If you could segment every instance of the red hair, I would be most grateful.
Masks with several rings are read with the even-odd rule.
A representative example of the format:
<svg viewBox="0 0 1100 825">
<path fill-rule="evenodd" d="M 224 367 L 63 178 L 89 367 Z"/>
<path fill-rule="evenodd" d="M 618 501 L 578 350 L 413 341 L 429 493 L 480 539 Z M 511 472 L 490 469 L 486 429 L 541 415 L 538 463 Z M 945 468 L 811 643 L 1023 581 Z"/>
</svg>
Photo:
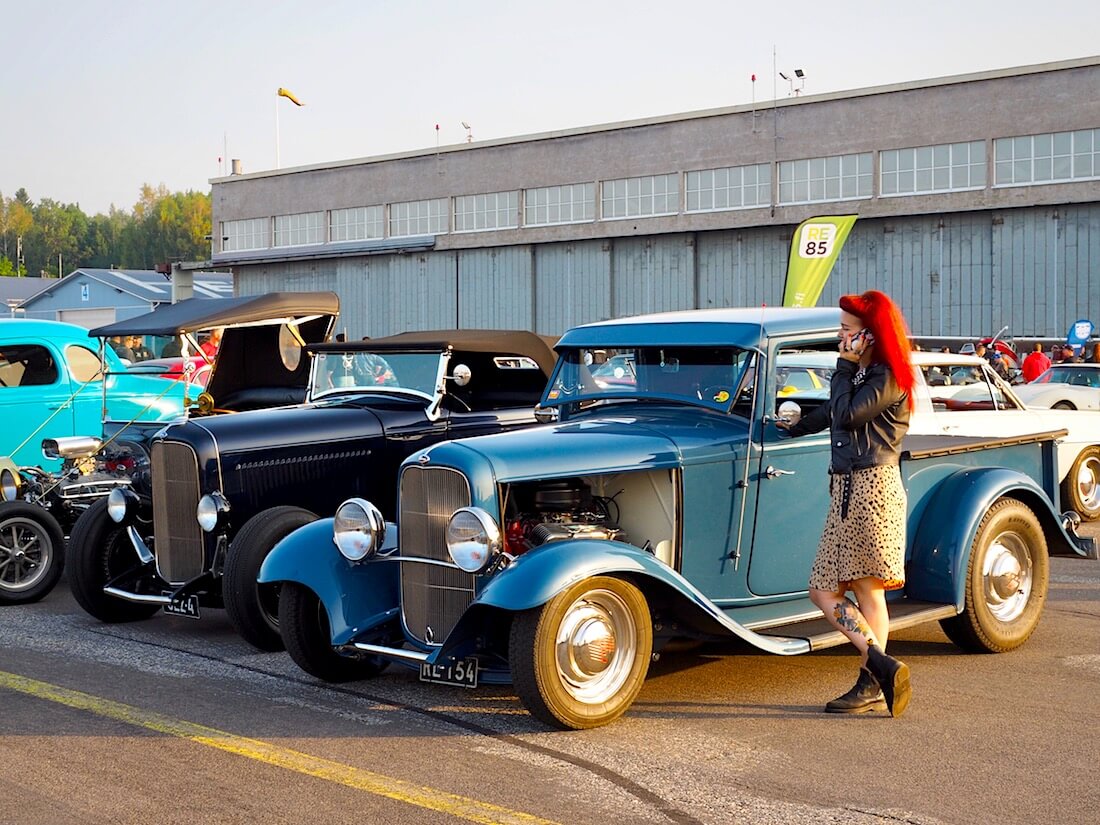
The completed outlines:
<svg viewBox="0 0 1100 825">
<path fill-rule="evenodd" d="M 914 389 L 916 381 L 910 361 L 911 350 L 906 322 L 897 305 L 885 294 L 876 290 L 870 290 L 858 295 L 845 295 L 840 298 L 839 305 L 841 309 L 860 318 L 864 325 L 874 336 L 875 342 L 871 357 L 872 362 L 885 364 L 891 371 L 898 385 L 907 395 L 910 410 L 914 407 Z"/>
</svg>

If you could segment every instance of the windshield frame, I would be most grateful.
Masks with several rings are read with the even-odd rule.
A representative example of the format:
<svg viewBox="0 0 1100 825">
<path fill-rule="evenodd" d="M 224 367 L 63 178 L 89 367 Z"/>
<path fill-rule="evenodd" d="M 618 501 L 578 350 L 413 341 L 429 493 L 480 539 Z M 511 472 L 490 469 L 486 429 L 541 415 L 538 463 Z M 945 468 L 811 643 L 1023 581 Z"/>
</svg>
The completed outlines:
<svg viewBox="0 0 1100 825">
<path fill-rule="evenodd" d="M 307 398 L 311 402 L 342 396 L 353 395 L 358 396 L 375 394 L 396 395 L 413 397 L 426 401 L 430 409 L 438 409 L 445 393 L 447 374 L 451 353 L 437 350 L 414 350 L 402 351 L 384 350 L 374 351 L 361 347 L 345 349 L 312 354 Z M 372 385 L 355 384 L 348 386 L 318 388 L 321 370 L 325 369 L 327 359 L 359 356 L 368 354 L 387 359 L 397 356 L 418 355 L 437 360 L 433 384 L 433 391 L 429 393 L 415 388 L 384 384 Z"/>
</svg>

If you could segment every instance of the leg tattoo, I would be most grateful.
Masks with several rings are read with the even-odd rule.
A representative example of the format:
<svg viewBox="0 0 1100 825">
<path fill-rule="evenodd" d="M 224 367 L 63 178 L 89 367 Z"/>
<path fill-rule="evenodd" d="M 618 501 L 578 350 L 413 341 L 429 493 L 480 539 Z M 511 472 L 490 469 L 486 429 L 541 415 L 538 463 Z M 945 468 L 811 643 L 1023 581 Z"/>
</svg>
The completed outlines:
<svg viewBox="0 0 1100 825">
<path fill-rule="evenodd" d="M 862 614 L 849 599 L 845 598 L 834 605 L 834 617 L 841 628 L 864 636 L 869 644 L 875 644 L 874 635 Z"/>
</svg>

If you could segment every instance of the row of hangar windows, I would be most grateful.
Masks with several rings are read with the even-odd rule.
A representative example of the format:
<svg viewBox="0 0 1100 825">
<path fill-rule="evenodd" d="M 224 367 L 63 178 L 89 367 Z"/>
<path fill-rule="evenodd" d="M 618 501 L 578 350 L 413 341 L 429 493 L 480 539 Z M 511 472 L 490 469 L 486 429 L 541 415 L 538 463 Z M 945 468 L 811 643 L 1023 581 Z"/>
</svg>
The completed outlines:
<svg viewBox="0 0 1100 825">
<path fill-rule="evenodd" d="M 766 163 L 471 195 L 466 195 L 221 222 L 222 252 L 440 234 L 507 229 L 763 207 L 773 204 L 773 186 L 778 186 L 776 205 L 794 205 L 869 198 L 873 197 L 873 153 L 867 152 L 778 162 Z M 1100 128 L 1094 129 L 993 139 L 993 187 L 1003 187 L 1100 179 Z M 878 197 L 891 197 L 985 189 L 989 178 L 986 140 L 879 151 Z"/>
</svg>

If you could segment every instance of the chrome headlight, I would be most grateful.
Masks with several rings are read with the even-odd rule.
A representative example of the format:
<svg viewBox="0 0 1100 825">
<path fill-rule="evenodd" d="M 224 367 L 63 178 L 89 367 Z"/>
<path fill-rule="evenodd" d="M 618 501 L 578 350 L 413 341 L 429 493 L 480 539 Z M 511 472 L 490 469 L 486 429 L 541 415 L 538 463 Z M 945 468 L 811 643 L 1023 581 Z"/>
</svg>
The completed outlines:
<svg viewBox="0 0 1100 825">
<path fill-rule="evenodd" d="M 208 533 L 214 530 L 218 525 L 220 518 L 229 511 L 229 503 L 219 491 L 202 496 L 197 505 L 196 518 L 201 529 Z"/>
<path fill-rule="evenodd" d="M 386 525 L 381 513 L 372 503 L 360 498 L 353 498 L 342 503 L 336 512 L 333 524 L 333 540 L 341 554 L 350 561 L 355 562 L 367 559 L 375 555 L 381 547 L 385 539 Z"/>
<path fill-rule="evenodd" d="M 20 485 L 21 479 L 17 473 L 10 469 L 6 468 L 0 471 L 0 490 L 4 501 L 16 501 L 19 495 Z"/>
<path fill-rule="evenodd" d="M 121 488 L 115 488 L 110 491 L 107 498 L 107 512 L 112 521 L 121 524 L 124 520 L 126 516 L 128 507 L 128 499 L 127 492 Z"/>
<path fill-rule="evenodd" d="M 475 507 L 465 507 L 455 511 L 448 523 L 446 537 L 448 551 L 452 559 L 459 568 L 468 573 L 481 573 L 498 557 L 502 549 L 501 533 L 499 527 L 491 515 L 483 509 Z"/>
</svg>

